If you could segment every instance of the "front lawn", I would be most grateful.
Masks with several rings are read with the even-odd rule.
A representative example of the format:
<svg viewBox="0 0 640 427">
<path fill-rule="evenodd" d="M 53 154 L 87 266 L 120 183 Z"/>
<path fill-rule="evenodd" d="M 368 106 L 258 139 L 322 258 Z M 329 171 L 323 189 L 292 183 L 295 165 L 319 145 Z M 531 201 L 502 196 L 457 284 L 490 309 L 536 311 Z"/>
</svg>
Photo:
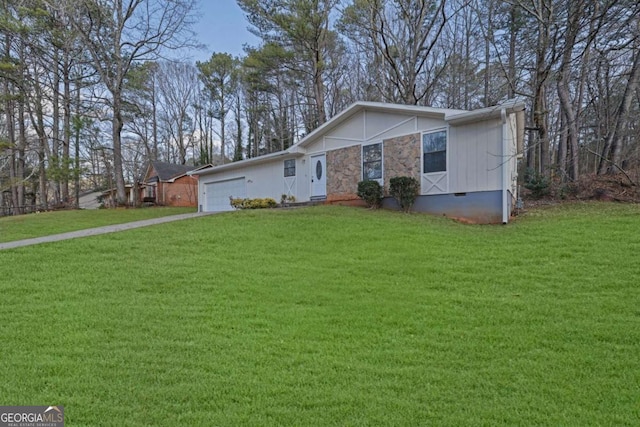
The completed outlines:
<svg viewBox="0 0 640 427">
<path fill-rule="evenodd" d="M 106 235 L 9 250 L 0 252 L 0 338 L 0 401 L 4 405 L 64 405 L 67 425 L 169 425 L 408 425 L 636 425 L 640 417 L 640 262 L 640 209 L 637 205 L 578 204 L 534 211 L 506 226 L 470 226 L 426 215 L 326 206 L 289 210 L 245 211 L 203 217 Z"/>
<path fill-rule="evenodd" d="M 196 212 L 195 208 L 152 207 L 154 208 L 126 209 L 74 210 L 45 212 L 5 217 L 0 217 L 0 242 L 6 242 L 80 230 L 89 228 L 123 223 L 191 212 Z"/>
</svg>

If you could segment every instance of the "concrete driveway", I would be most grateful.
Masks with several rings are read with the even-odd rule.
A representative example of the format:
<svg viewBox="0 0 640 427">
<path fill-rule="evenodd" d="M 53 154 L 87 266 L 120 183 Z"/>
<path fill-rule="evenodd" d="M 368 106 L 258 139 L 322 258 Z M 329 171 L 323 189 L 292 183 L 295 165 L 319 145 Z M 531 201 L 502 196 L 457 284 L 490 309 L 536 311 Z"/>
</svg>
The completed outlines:
<svg viewBox="0 0 640 427">
<path fill-rule="evenodd" d="M 191 213 L 169 216 L 113 225 L 99 227 L 58 234 L 3 243 L 0 243 L 0 250 L 9 249 L 45 243 L 97 235 L 110 233 L 138 228 L 153 225 L 182 220 L 214 214 L 210 212 Z"/>
</svg>

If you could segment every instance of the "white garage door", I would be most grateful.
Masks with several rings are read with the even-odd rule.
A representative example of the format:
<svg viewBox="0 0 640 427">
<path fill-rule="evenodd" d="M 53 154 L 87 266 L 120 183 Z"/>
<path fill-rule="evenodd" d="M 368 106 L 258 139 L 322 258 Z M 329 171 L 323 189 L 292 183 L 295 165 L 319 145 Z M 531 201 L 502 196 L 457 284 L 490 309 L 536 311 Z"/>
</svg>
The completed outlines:
<svg viewBox="0 0 640 427">
<path fill-rule="evenodd" d="M 246 194 L 245 179 L 243 178 L 236 179 L 205 184 L 204 194 L 205 196 L 205 205 L 204 210 L 207 212 L 226 211 L 233 210 L 230 204 L 230 197 L 237 198 L 246 198 Z"/>
</svg>

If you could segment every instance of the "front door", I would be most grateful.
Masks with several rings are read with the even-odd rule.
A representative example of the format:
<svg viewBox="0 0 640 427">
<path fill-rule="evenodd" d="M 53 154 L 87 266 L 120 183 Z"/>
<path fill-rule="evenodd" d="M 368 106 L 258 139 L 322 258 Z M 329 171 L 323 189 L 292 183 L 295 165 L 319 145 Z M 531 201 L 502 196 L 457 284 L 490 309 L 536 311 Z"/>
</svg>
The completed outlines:
<svg viewBox="0 0 640 427">
<path fill-rule="evenodd" d="M 311 183 L 312 181 L 311 196 L 313 198 L 321 198 L 326 197 L 326 157 L 324 153 L 320 155 L 311 156 Z"/>
</svg>

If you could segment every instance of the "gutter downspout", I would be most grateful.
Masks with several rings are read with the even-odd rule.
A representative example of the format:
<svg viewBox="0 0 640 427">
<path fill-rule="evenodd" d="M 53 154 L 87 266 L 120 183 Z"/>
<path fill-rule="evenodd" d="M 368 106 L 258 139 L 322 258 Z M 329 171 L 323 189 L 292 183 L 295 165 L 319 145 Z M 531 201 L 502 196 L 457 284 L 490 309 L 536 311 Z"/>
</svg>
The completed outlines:
<svg viewBox="0 0 640 427">
<path fill-rule="evenodd" d="M 507 138 L 507 116 L 505 108 L 501 108 L 502 132 L 502 223 L 507 224 L 509 219 L 508 196 L 509 164 Z"/>
</svg>

